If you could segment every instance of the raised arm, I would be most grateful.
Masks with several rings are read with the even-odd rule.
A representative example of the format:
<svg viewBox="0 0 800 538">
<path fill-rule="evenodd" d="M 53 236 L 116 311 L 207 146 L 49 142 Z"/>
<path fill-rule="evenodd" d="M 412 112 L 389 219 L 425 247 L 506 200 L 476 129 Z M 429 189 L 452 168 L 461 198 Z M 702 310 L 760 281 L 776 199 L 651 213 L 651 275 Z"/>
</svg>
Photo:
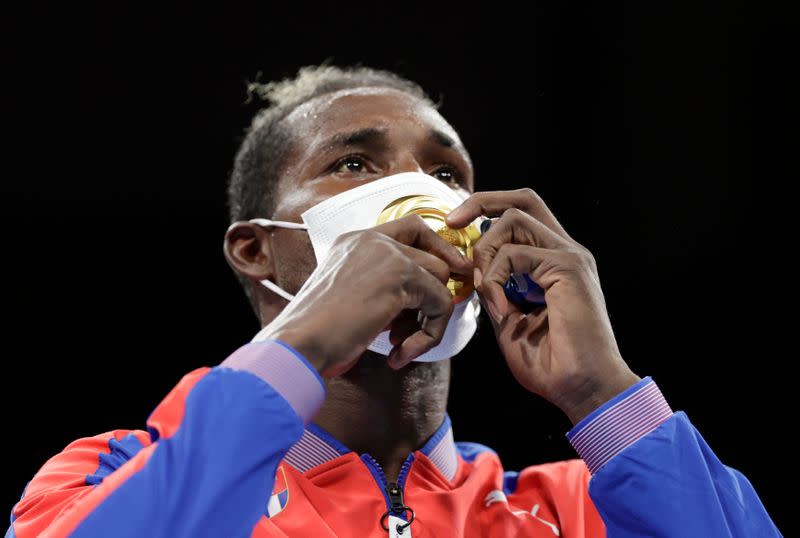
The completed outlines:
<svg viewBox="0 0 800 538">
<path fill-rule="evenodd" d="M 749 480 L 739 471 L 723 464 L 717 457 L 683 411 L 673 412 L 655 382 L 648 376 L 591 413 L 567 433 L 569 441 L 586 463 L 592 476 L 588 486 L 589 494 L 604 522 L 609 537 L 643 536 L 676 537 L 705 536 L 721 537 L 782 536 L 770 517 Z"/>
<path fill-rule="evenodd" d="M 568 234 L 541 198 L 531 189 L 474 193 L 446 217 L 449 225 L 459 227 L 481 215 L 497 218 L 475 245 L 475 283 L 482 301 L 490 315 L 498 345 L 514 377 L 526 389 L 545 398 L 564 412 L 574 426 L 568 436 L 594 474 L 588 488 L 611 536 L 774 536 L 779 534 L 749 482 L 741 473 L 721 464 L 683 412 L 673 413 L 650 378 L 642 379 L 631 371 L 621 355 L 609 318 L 594 255 Z M 544 292 L 545 305 L 514 304 L 507 299 L 503 288 L 510 275 L 527 274 Z"/>
<path fill-rule="evenodd" d="M 117 432 L 77 441 L 47 462 L 28 485 L 21 501 L 14 507 L 9 536 L 20 538 L 39 536 L 249 536 L 255 523 L 265 514 L 278 463 L 293 444 L 301 437 L 303 428 L 323 402 L 325 390 L 318 372 L 288 345 L 271 340 L 244 345 L 217 367 L 198 369 L 186 375 L 164 399 L 147 420 L 148 431 L 123 435 Z"/>
<path fill-rule="evenodd" d="M 353 366 L 376 336 L 388 327 L 399 341 L 389 362 L 412 360 L 440 342 L 453 309 L 452 295 L 445 284 L 452 273 L 468 274 L 472 263 L 428 227 L 417 215 L 339 236 L 326 260 L 315 269 L 300 292 L 254 339 L 216 367 L 199 369 L 187 375 L 150 415 L 147 434 L 139 432 L 137 445 L 129 444 L 125 451 L 117 450 L 117 437 L 73 444 L 43 466 L 13 511 L 12 536 L 67 536 L 191 536 L 247 536 L 266 509 L 278 464 L 291 446 L 301 438 L 304 426 L 321 407 L 326 392 L 322 378 L 340 375 Z M 408 309 L 421 311 L 429 321 L 409 336 L 393 323 Z M 92 470 L 105 460 L 109 463 L 101 474 Z M 342 311 L 352 300 L 362 307 Z"/>
</svg>

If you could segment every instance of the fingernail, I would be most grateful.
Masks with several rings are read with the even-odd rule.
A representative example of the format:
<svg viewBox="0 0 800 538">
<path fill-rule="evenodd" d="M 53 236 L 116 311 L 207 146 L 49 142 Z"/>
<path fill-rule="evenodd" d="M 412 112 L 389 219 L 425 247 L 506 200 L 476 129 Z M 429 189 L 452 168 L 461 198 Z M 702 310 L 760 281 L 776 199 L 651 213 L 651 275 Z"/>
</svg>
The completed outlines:
<svg viewBox="0 0 800 538">
<path fill-rule="evenodd" d="M 479 268 L 475 266 L 473 273 L 473 278 L 475 287 L 478 288 L 480 287 L 482 280 L 482 274 Z"/>
</svg>

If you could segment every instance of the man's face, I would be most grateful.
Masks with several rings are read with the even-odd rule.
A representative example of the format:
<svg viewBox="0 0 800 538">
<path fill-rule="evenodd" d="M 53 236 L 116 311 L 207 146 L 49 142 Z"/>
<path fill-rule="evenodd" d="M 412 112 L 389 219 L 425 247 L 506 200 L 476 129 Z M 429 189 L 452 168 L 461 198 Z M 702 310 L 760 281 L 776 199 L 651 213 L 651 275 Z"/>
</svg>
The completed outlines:
<svg viewBox="0 0 800 538">
<path fill-rule="evenodd" d="M 465 195 L 473 191 L 473 168 L 469 157 L 456 132 L 436 110 L 415 98 L 397 90 L 378 88 L 359 88 L 323 95 L 298 107 L 285 119 L 294 137 L 276 193 L 276 210 L 271 219 L 302 222 L 301 213 L 327 198 L 377 179 L 402 172 L 422 172 L 442 180 L 446 184 Z M 275 228 L 272 234 L 272 253 L 275 263 L 277 284 L 291 293 L 296 293 L 317 265 L 309 236 L 303 231 Z"/>
</svg>

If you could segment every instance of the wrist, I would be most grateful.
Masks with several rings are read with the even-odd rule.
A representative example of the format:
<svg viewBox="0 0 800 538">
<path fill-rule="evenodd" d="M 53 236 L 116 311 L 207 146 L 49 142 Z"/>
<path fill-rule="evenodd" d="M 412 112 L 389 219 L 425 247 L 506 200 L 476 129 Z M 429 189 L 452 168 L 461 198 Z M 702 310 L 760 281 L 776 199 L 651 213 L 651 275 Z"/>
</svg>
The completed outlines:
<svg viewBox="0 0 800 538">
<path fill-rule="evenodd" d="M 561 406 L 562 411 L 567 415 L 573 426 L 577 424 L 591 413 L 627 389 L 641 380 L 641 378 L 628 369 L 626 369 L 600 383 L 587 395 Z"/>
<path fill-rule="evenodd" d="M 290 346 L 304 357 L 317 371 L 321 375 L 328 365 L 328 361 L 317 339 L 309 334 L 309 332 L 300 329 L 276 328 L 275 330 L 266 332 L 262 331 L 259 335 L 260 339 L 267 339 L 280 340 Z"/>
</svg>

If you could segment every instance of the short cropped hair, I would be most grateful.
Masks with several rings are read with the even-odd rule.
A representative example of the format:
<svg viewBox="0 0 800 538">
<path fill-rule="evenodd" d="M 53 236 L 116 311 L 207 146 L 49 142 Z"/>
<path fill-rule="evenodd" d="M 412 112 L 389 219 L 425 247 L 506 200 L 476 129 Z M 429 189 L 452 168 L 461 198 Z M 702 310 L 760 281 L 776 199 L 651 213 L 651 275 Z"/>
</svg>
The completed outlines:
<svg viewBox="0 0 800 538">
<path fill-rule="evenodd" d="M 293 140 L 293 134 L 283 120 L 297 107 L 316 97 L 341 90 L 368 87 L 383 87 L 402 91 L 438 110 L 441 104 L 441 95 L 438 102 L 433 102 L 420 85 L 393 72 L 358 65 L 341 67 L 328 64 L 327 59 L 323 64 L 300 67 L 295 77 L 266 83 L 248 82 L 248 103 L 254 95 L 267 102 L 267 106 L 255 114 L 236 154 L 227 189 L 228 210 L 231 222 L 261 217 L 270 218 L 276 206 L 275 195 L 281 172 Z M 258 316 L 258 306 L 248 282 L 237 274 L 252 306 Z"/>
</svg>

